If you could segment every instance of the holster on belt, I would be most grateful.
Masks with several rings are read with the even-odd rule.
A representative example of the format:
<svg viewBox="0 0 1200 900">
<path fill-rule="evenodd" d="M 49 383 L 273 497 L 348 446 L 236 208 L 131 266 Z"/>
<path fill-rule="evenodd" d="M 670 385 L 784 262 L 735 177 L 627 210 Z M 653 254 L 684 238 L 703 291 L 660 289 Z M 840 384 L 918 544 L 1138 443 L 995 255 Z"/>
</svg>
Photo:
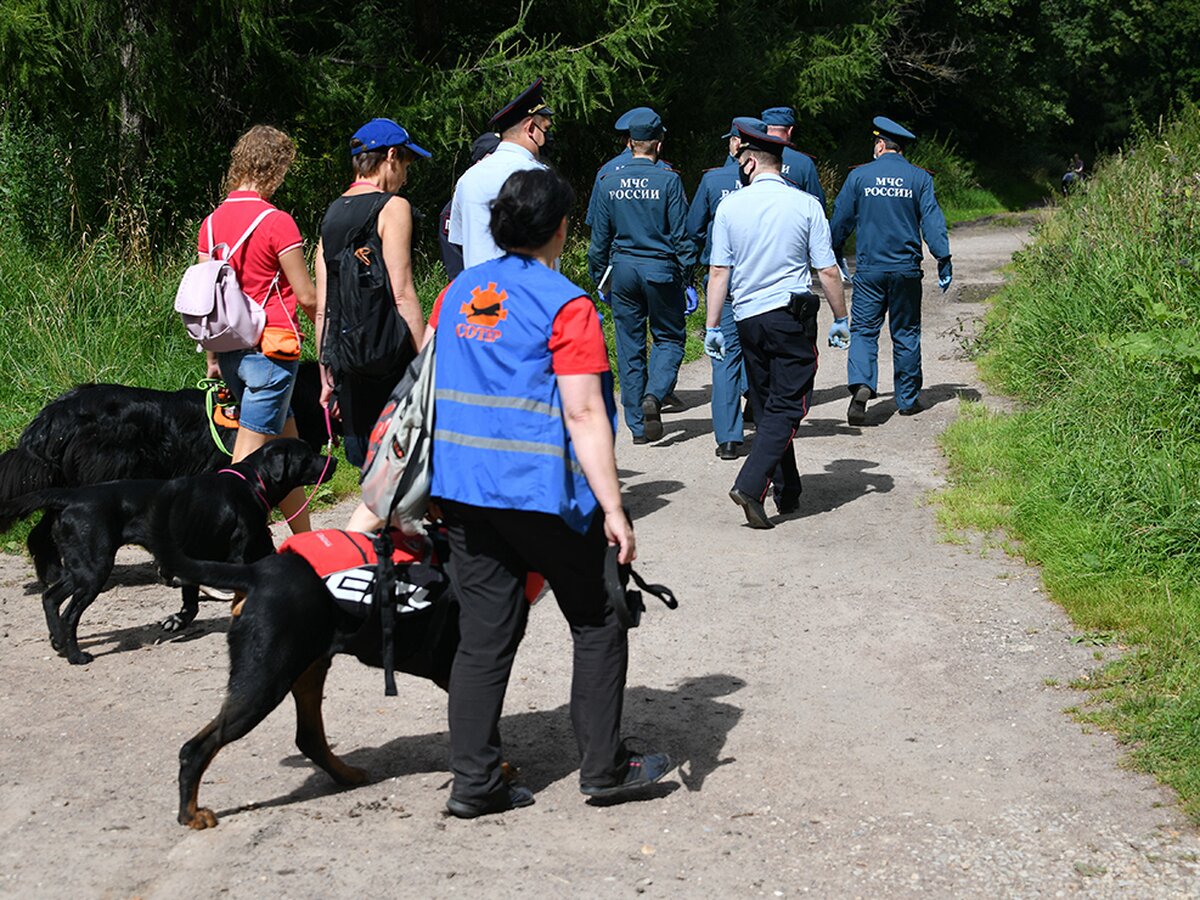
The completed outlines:
<svg viewBox="0 0 1200 900">
<path fill-rule="evenodd" d="M 806 338 L 815 341 L 817 336 L 817 318 L 820 306 L 820 299 L 812 292 L 791 293 L 787 310 L 804 329 Z"/>
</svg>

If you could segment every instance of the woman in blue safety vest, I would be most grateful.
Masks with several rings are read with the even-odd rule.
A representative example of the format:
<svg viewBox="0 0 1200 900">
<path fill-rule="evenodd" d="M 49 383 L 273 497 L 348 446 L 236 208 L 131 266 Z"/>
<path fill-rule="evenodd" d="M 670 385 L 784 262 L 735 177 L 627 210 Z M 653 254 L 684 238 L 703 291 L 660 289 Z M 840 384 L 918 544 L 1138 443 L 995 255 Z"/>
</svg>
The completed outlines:
<svg viewBox="0 0 1200 900">
<path fill-rule="evenodd" d="M 565 180 L 551 170 L 533 169 L 512 174 L 491 206 L 491 235 L 507 254 L 467 269 L 439 296 L 433 319 L 437 335 L 435 420 L 432 493 L 448 524 L 452 555 L 452 581 L 460 602 L 460 642 L 449 686 L 450 763 L 454 778 L 448 809 L 455 816 L 469 818 L 532 804 L 529 790 L 507 785 L 502 777 L 499 723 L 508 678 L 530 609 L 523 590 L 528 572 L 545 575 L 570 626 L 575 649 L 570 711 L 581 754 L 580 791 L 589 796 L 616 797 L 659 780 L 672 767 L 666 754 L 631 754 L 619 738 L 627 662 L 626 633 L 609 608 L 602 577 L 606 546 L 617 545 L 622 563 L 635 558 L 635 535 L 622 507 L 614 457 L 614 412 L 608 359 L 596 312 L 585 292 L 551 268 L 563 249 L 573 192 Z"/>
</svg>

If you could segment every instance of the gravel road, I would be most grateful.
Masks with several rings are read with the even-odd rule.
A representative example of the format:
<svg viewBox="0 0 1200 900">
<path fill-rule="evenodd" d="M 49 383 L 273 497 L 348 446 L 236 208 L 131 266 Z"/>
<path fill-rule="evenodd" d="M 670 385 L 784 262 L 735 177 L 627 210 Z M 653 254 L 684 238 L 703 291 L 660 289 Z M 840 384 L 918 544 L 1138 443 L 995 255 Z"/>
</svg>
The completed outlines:
<svg viewBox="0 0 1200 900">
<path fill-rule="evenodd" d="M 995 223 L 958 228 L 952 233 L 957 281 L 948 295 L 926 293 L 924 349 L 927 411 L 909 419 L 894 415 L 888 375 L 862 429 L 845 425 L 844 355 L 824 350 L 814 409 L 796 437 L 804 490 L 801 511 L 768 532 L 750 530 L 726 494 L 738 464 L 715 459 L 709 425 L 707 360 L 685 366 L 678 389 L 690 408 L 665 417 L 666 435 L 658 445 L 634 447 L 622 429 L 617 458 L 640 539 L 639 571 L 676 589 L 680 609 L 651 608 L 632 642 L 625 729 L 681 761 L 652 798 L 615 807 L 589 807 L 577 790 L 577 761 L 568 715 L 569 635 L 552 601 L 536 606 L 514 675 L 502 724 L 508 757 L 538 798 L 534 807 L 466 823 L 442 815 L 448 789 L 445 696 L 428 683 L 401 678 L 401 697 L 384 697 L 381 673 L 339 658 L 330 676 L 325 707 L 330 739 L 349 762 L 372 772 L 371 784 L 340 791 L 294 750 L 290 702 L 216 759 L 200 792 L 221 819 L 218 828 L 195 833 L 175 824 L 178 747 L 218 709 L 227 673 L 224 605 L 209 605 L 190 632 L 166 642 L 154 623 L 177 605 L 141 552 L 125 550 L 111 588 L 85 616 L 80 635 L 96 662 L 73 668 L 50 651 L 30 565 L 22 557 L 0 557 L 0 892 L 23 897 L 134 897 L 567 896 L 1096 897 L 1191 897 L 1200 893 L 1200 841 L 1168 790 L 1122 766 L 1122 749 L 1109 736 L 1084 729 L 1062 711 L 1082 699 L 1066 684 L 1100 664 L 1042 592 L 1038 572 L 993 550 L 940 543 L 930 496 L 945 482 L 936 437 L 956 415 L 960 395 L 993 403 L 961 349 L 1005 263 L 1027 238 L 1027 226 Z M 318 525 L 341 525 L 349 505 L 317 516 Z"/>
</svg>

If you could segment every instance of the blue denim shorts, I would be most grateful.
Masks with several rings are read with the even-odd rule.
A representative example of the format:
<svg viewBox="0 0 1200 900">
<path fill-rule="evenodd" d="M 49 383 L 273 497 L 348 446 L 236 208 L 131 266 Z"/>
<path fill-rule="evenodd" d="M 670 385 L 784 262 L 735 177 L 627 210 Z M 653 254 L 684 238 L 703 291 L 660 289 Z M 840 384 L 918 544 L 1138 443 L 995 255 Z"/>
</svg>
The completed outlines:
<svg viewBox="0 0 1200 900">
<path fill-rule="evenodd" d="M 282 433 L 285 423 L 292 415 L 290 402 L 295 384 L 299 361 L 282 362 L 271 359 L 258 350 L 242 350 L 218 354 L 218 363 L 224 380 L 239 402 L 239 425 L 253 432 L 266 435 L 278 435 Z"/>
</svg>

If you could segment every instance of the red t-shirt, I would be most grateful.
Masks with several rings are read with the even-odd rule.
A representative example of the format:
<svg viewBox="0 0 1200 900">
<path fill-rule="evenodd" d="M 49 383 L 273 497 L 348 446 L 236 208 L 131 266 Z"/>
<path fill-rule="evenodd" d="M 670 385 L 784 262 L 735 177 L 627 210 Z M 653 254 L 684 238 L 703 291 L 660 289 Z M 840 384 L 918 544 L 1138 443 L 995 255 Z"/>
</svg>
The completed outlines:
<svg viewBox="0 0 1200 900">
<path fill-rule="evenodd" d="M 609 371 L 608 356 L 598 315 L 592 302 L 585 294 L 570 301 L 561 308 L 555 318 L 548 346 L 552 354 L 552 365 L 555 375 L 597 374 Z M 437 297 L 427 326 L 436 330 L 443 300 L 449 285 Z"/>
<path fill-rule="evenodd" d="M 263 220 L 230 261 L 244 292 L 257 303 L 266 302 L 267 326 L 296 328 L 296 299 L 293 289 L 279 267 L 279 258 L 284 252 L 304 246 L 298 227 L 290 214 L 277 210 Z M 233 191 L 225 201 L 200 226 L 197 248 L 199 253 L 209 255 L 208 220 L 212 220 L 213 242 L 231 247 L 262 211 L 275 208 L 254 191 Z M 279 277 L 278 292 L 270 287 L 277 274 Z"/>
</svg>

